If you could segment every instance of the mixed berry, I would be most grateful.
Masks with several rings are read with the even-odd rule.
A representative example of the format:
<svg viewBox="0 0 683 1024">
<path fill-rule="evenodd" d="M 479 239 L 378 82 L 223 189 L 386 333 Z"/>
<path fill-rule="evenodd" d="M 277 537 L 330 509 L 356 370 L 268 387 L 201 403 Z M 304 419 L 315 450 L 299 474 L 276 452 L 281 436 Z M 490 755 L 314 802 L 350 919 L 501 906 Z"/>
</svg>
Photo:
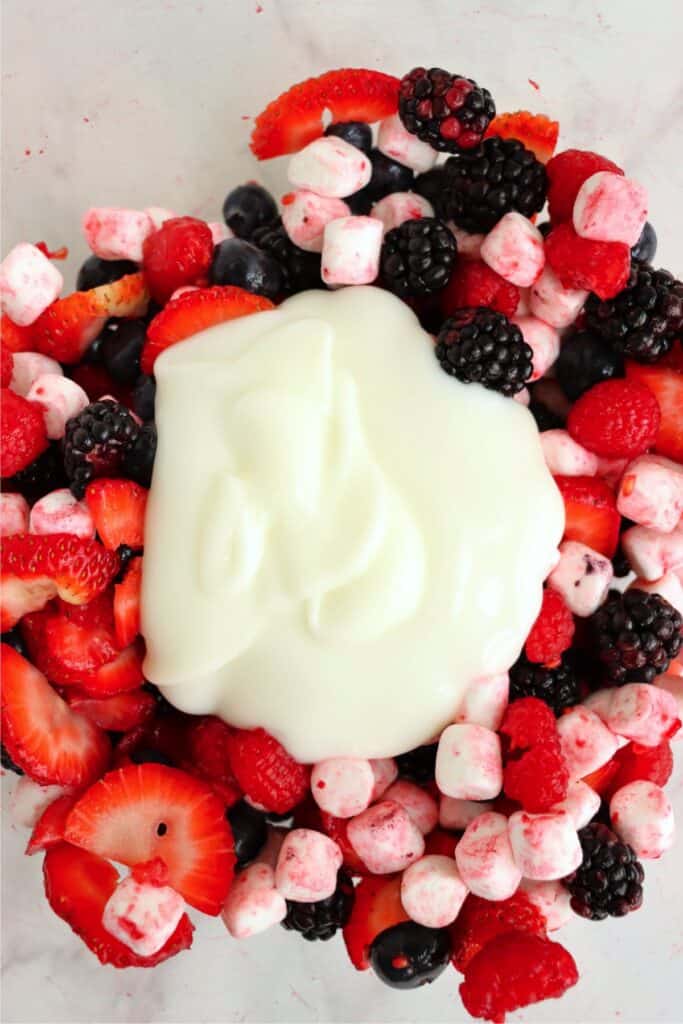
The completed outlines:
<svg viewBox="0 0 683 1024">
<path fill-rule="evenodd" d="M 0 266 L 2 304 L 0 474 L 3 768 L 20 776 L 15 803 L 33 828 L 26 853 L 41 854 L 48 903 L 105 965 L 150 967 L 192 946 L 194 913 L 220 915 L 234 938 L 252 936 L 278 923 L 312 942 L 342 934 L 352 964 L 397 988 L 417 988 L 454 968 L 462 974 L 461 999 L 471 1015 L 498 1022 L 516 1008 L 560 995 L 579 980 L 572 955 L 549 937 L 575 913 L 594 921 L 635 911 L 643 900 L 643 859 L 660 857 L 673 843 L 673 812 L 663 789 L 673 769 L 670 742 L 680 728 L 683 692 L 683 283 L 652 265 L 657 247 L 644 189 L 611 160 L 573 148 L 555 154 L 559 125 L 542 114 L 497 112 L 489 92 L 469 78 L 440 69 L 415 68 L 401 79 L 362 69 L 333 71 L 292 87 L 257 116 L 250 146 L 258 160 L 290 154 L 290 190 L 279 204 L 255 181 L 234 188 L 224 202 L 222 224 L 161 210 L 89 210 L 82 227 L 92 252 L 79 271 L 76 291 L 61 298 L 62 276 L 44 245 L 18 244 Z M 210 326 L 272 309 L 285 297 L 308 289 L 369 284 L 386 288 L 407 302 L 434 339 L 435 358 L 447 374 L 528 406 L 537 422 L 544 456 L 565 504 L 565 533 L 544 589 L 541 610 L 508 677 L 490 679 L 436 742 L 381 760 L 335 758 L 312 766 L 297 763 L 272 735 L 176 711 L 144 677 L 140 615 L 147 501 L 156 449 L 154 365 L 161 352 Z M 548 222 L 534 223 L 547 203 Z"/>
</svg>

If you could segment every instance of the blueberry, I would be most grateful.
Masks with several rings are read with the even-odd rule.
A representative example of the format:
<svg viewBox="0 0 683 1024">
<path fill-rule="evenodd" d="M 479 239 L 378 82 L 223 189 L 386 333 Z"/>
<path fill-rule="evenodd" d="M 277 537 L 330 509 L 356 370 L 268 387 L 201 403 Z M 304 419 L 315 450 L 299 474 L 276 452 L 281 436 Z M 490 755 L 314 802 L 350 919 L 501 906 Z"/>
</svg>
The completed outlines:
<svg viewBox="0 0 683 1024">
<path fill-rule="evenodd" d="M 116 382 L 122 384 L 131 384 L 140 375 L 140 356 L 146 336 L 146 322 L 141 319 L 110 320 L 108 330 L 104 333 L 101 349 L 101 358 L 107 371 Z"/>
<path fill-rule="evenodd" d="M 226 816 L 232 829 L 234 840 L 235 853 L 238 865 L 243 866 L 255 858 L 267 841 L 267 828 L 265 816 L 242 799 L 228 810 Z"/>
<path fill-rule="evenodd" d="M 642 262 L 646 262 L 651 263 L 655 258 L 657 247 L 657 236 L 654 228 L 650 222 L 646 222 L 638 240 L 631 250 L 631 257 Z"/>
<path fill-rule="evenodd" d="M 354 121 L 348 122 L 336 122 L 329 125 L 325 131 L 325 136 L 331 136 L 338 137 L 369 155 L 372 145 L 372 132 L 370 126 L 364 122 Z"/>
<path fill-rule="evenodd" d="M 412 189 L 414 182 L 414 174 L 411 169 L 386 156 L 377 149 L 372 149 L 369 155 L 372 163 L 372 175 L 370 181 L 366 187 L 345 200 L 354 214 L 364 214 L 368 213 L 373 203 L 388 194 L 399 191 L 408 191 Z"/>
<path fill-rule="evenodd" d="M 212 283 L 219 285 L 235 285 L 255 294 L 260 294 L 272 299 L 282 292 L 284 285 L 282 270 L 278 262 L 269 255 L 247 241 L 239 238 L 231 238 L 222 242 L 215 248 L 210 273 Z"/>
<path fill-rule="evenodd" d="M 448 931 L 444 929 L 430 929 L 411 921 L 393 926 L 380 933 L 374 940 L 370 948 L 370 961 L 377 976 L 389 986 L 402 989 L 412 989 L 434 981 L 446 969 L 451 953 L 451 945 Z"/>
<path fill-rule="evenodd" d="M 78 273 L 76 283 L 76 289 L 80 291 L 86 290 L 116 281 L 122 277 L 137 272 L 139 268 L 137 264 L 129 260 L 104 260 L 92 254 L 82 265 Z"/>
<path fill-rule="evenodd" d="M 439 217 L 441 214 L 441 197 L 444 193 L 445 189 L 445 175 L 443 166 L 438 166 L 420 174 L 416 177 L 413 186 L 413 190 L 428 200 L 432 204 Z"/>
<path fill-rule="evenodd" d="M 152 423 L 148 423 L 141 428 L 137 437 L 133 444 L 124 454 L 122 468 L 125 476 L 144 487 L 150 488 L 157 443 L 157 437 L 156 426 Z"/>
<path fill-rule="evenodd" d="M 545 221 L 537 225 L 538 230 L 545 239 L 550 233 L 552 229 L 552 225 L 549 221 Z"/>
<path fill-rule="evenodd" d="M 238 187 L 229 192 L 223 204 L 223 216 L 226 223 L 236 236 L 249 239 L 256 229 L 273 221 L 278 215 L 277 205 L 268 191 L 256 183 L 249 183 Z"/>
<path fill-rule="evenodd" d="M 3 480 L 3 490 L 21 493 L 31 505 L 50 492 L 68 486 L 68 482 L 65 472 L 61 449 L 59 442 L 54 442 L 31 464 L 11 478 Z"/>
<path fill-rule="evenodd" d="M 599 382 L 623 375 L 623 358 L 603 341 L 588 331 L 581 331 L 564 340 L 555 368 L 556 376 L 563 391 L 570 401 L 574 401 L 595 384 Z"/>
<path fill-rule="evenodd" d="M 155 404 L 156 382 L 154 377 L 146 374 L 141 374 L 137 379 L 133 388 L 132 397 L 132 407 L 137 416 L 144 421 L 154 420 Z"/>
</svg>

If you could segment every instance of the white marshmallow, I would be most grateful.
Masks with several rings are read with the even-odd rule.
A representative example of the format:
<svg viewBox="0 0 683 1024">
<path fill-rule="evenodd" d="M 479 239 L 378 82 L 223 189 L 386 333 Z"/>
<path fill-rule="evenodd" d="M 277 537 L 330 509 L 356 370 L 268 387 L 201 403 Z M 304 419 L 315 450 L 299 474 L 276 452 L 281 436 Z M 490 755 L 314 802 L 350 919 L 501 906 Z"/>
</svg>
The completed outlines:
<svg viewBox="0 0 683 1024">
<path fill-rule="evenodd" d="M 439 812 L 436 800 L 424 789 L 408 780 L 397 780 L 384 794 L 384 799 L 397 803 L 403 807 L 423 835 L 429 834 L 436 827 L 439 817 Z"/>
<path fill-rule="evenodd" d="M 683 676 L 671 673 L 658 676 L 655 680 L 654 684 L 656 688 L 666 691 L 675 699 L 677 707 L 677 715 L 683 722 Z M 677 740 L 683 740 L 683 729 L 680 729 L 672 739 Z"/>
<path fill-rule="evenodd" d="M 236 939 L 244 939 L 261 933 L 283 920 L 287 912 L 286 900 L 275 887 L 275 874 L 272 866 L 265 863 L 256 862 L 248 866 L 235 877 L 221 914 L 224 923 L 229 933 Z"/>
<path fill-rule="evenodd" d="M 588 296 L 588 292 L 583 290 L 565 289 L 550 267 L 547 263 L 541 275 L 531 288 L 530 304 L 531 312 L 545 322 L 556 328 L 563 328 L 572 324 L 583 307 Z"/>
<path fill-rule="evenodd" d="M 526 316 L 515 315 L 511 320 L 521 330 L 524 340 L 532 350 L 532 362 L 533 370 L 530 382 L 535 382 L 545 375 L 557 359 L 560 351 L 560 337 L 556 329 L 534 315 Z"/>
<path fill-rule="evenodd" d="M 575 826 L 570 814 L 565 811 L 552 811 L 540 814 L 531 814 L 520 810 L 511 816 L 508 823 L 510 839 L 515 860 L 523 876 L 538 881 L 550 881 L 562 878 L 574 871 L 582 862 L 582 851 Z"/>
<path fill-rule="evenodd" d="M 94 520 L 86 503 L 75 498 L 68 487 L 51 492 L 35 503 L 30 512 L 29 532 L 39 535 L 64 533 L 87 539 L 93 538 L 96 532 Z"/>
<path fill-rule="evenodd" d="M 628 459 L 617 459 L 602 457 L 598 456 L 597 475 L 607 483 L 614 490 L 618 489 L 623 474 L 628 464 Z"/>
<path fill-rule="evenodd" d="M 327 898 L 334 893 L 337 883 L 337 873 L 342 863 L 342 853 L 337 843 L 322 833 L 308 829 L 294 829 L 287 834 L 280 850 L 275 871 L 275 883 L 277 889 L 285 899 L 302 902 L 316 902 Z"/>
<path fill-rule="evenodd" d="M 353 848 L 366 866 L 374 874 L 387 874 L 402 870 L 421 858 L 425 847 L 423 835 L 406 810 L 396 802 L 387 800 L 374 805 L 348 822 L 347 835 Z"/>
<path fill-rule="evenodd" d="M 434 217 L 434 210 L 430 202 L 419 194 L 412 192 L 394 192 L 384 197 L 374 204 L 370 215 L 382 221 L 385 232 L 392 230 L 408 220 L 426 217 Z"/>
<path fill-rule="evenodd" d="M 13 353 L 13 372 L 10 386 L 13 391 L 23 397 L 27 396 L 35 380 L 44 374 L 63 375 L 62 366 L 55 360 L 43 354 L 32 352 Z"/>
<path fill-rule="evenodd" d="M 565 541 L 560 544 L 560 560 L 547 579 L 548 585 L 562 595 L 571 612 L 580 618 L 592 615 L 602 603 L 613 579 L 613 566 L 609 560 L 588 546 L 577 541 Z"/>
<path fill-rule="evenodd" d="M 83 388 L 70 378 L 51 374 L 46 374 L 37 378 L 33 383 L 26 397 L 42 406 L 48 439 L 56 440 L 63 439 L 67 421 L 77 415 L 89 404 L 89 399 Z"/>
<path fill-rule="evenodd" d="M 509 898 L 516 890 L 521 880 L 522 874 L 514 859 L 506 816 L 493 812 L 483 813 L 469 824 L 455 850 L 455 859 L 463 881 L 470 891 L 481 898 L 498 901 Z"/>
<path fill-rule="evenodd" d="M 562 754 L 565 760 L 570 780 L 582 779 L 607 763 L 614 755 L 618 747 L 617 739 L 604 723 L 596 712 L 584 707 L 575 707 L 558 719 L 557 726 Z"/>
<path fill-rule="evenodd" d="M 211 233 L 213 245 L 216 246 L 226 239 L 234 237 L 234 234 L 230 228 L 223 222 L 208 222 L 207 225 Z"/>
<path fill-rule="evenodd" d="M 679 613 L 683 616 L 683 574 L 679 575 L 675 572 L 668 572 L 655 581 L 648 581 L 637 579 L 630 584 L 628 589 L 637 589 L 649 593 L 658 594 L 670 603 Z"/>
<path fill-rule="evenodd" d="M 642 526 L 634 526 L 624 532 L 621 538 L 621 545 L 634 571 L 645 580 L 654 581 L 665 575 L 670 570 L 675 570 L 683 567 L 683 520 L 672 532 L 665 533 Z"/>
<path fill-rule="evenodd" d="M 299 189 L 283 197 L 282 202 L 282 223 L 291 241 L 301 249 L 311 252 L 322 252 L 324 227 L 333 220 L 349 216 L 350 210 L 347 204 L 341 199 L 324 197 L 306 189 Z"/>
<path fill-rule="evenodd" d="M 622 478 L 617 498 L 617 508 L 622 515 L 643 526 L 666 533 L 671 532 L 676 528 L 683 514 L 683 466 L 660 456 L 646 455 L 638 458 L 629 464 Z"/>
<path fill-rule="evenodd" d="M 155 230 L 159 229 L 165 221 L 176 218 L 178 214 L 169 209 L 158 206 L 152 206 L 144 209 L 143 213 L 147 215 L 151 220 Z"/>
<path fill-rule="evenodd" d="M 477 260 L 481 258 L 481 246 L 486 236 L 483 234 L 472 234 L 459 227 L 452 221 L 448 221 L 447 225 L 456 239 L 458 256 L 466 260 Z"/>
<path fill-rule="evenodd" d="M 371 802 L 377 801 L 395 781 L 398 775 L 398 768 L 395 759 L 391 758 L 384 758 L 382 759 L 371 759 L 370 763 L 373 771 L 375 781 L 372 793 Z"/>
<path fill-rule="evenodd" d="M 26 774 L 18 779 L 9 799 L 9 814 L 12 824 L 22 828 L 33 829 L 47 807 L 60 797 L 69 792 L 66 788 L 56 785 L 41 786 Z"/>
<path fill-rule="evenodd" d="M 545 918 L 548 931 L 558 930 L 574 916 L 571 906 L 571 896 L 568 889 L 557 880 L 549 881 L 535 881 L 523 878 L 519 888 L 525 892 L 529 899 L 541 912 Z"/>
<path fill-rule="evenodd" d="M 439 739 L 436 763 L 436 781 L 440 791 L 445 795 L 463 799 L 485 800 L 495 798 L 502 789 L 503 777 L 500 738 L 494 731 L 478 725 L 468 724 L 455 724 L 446 728 Z"/>
<path fill-rule="evenodd" d="M 142 262 L 142 249 L 144 241 L 155 229 L 154 222 L 147 212 L 130 209 L 111 207 L 91 208 L 83 215 L 82 228 L 85 239 L 92 252 L 99 257 L 106 260 L 127 259 L 138 263 Z"/>
<path fill-rule="evenodd" d="M 583 238 L 604 242 L 620 242 L 632 247 L 638 241 L 647 219 L 648 209 L 647 191 L 642 185 L 622 175 L 607 171 L 601 171 L 592 175 L 581 184 L 574 204 L 572 218 L 575 231 Z"/>
<path fill-rule="evenodd" d="M 29 526 L 29 506 L 23 495 L 16 493 L 0 492 L 0 538 L 28 532 Z"/>
<path fill-rule="evenodd" d="M 139 956 L 152 956 L 162 948 L 176 929 L 184 912 L 185 905 L 182 897 L 171 887 L 137 882 L 131 875 L 119 882 L 105 905 L 102 918 L 102 925 L 107 931 Z"/>
<path fill-rule="evenodd" d="M 539 277 L 545 264 L 544 240 L 539 230 L 525 217 L 517 211 L 510 211 L 504 215 L 486 236 L 481 246 L 481 258 L 496 272 L 507 281 L 519 287 L 530 287 Z"/>
<path fill-rule="evenodd" d="M 441 796 L 439 807 L 439 823 L 443 829 L 464 831 L 472 821 L 493 808 L 493 804 L 489 802 L 479 802 L 444 796 Z"/>
<path fill-rule="evenodd" d="M 567 795 L 563 800 L 555 804 L 551 809 L 555 811 L 567 811 L 571 818 L 577 831 L 587 825 L 593 818 L 599 809 L 601 802 L 600 795 L 582 780 L 570 781 Z"/>
<path fill-rule="evenodd" d="M 394 114 L 381 121 L 378 132 L 377 147 L 382 153 L 401 164 L 412 169 L 417 174 L 423 173 L 431 169 L 437 161 L 438 153 L 428 143 L 424 142 L 405 128 L 398 114 Z"/>
<path fill-rule="evenodd" d="M 647 747 L 656 746 L 675 735 L 680 727 L 677 702 L 672 694 L 663 689 L 640 683 L 630 683 L 614 689 L 612 698 L 606 710 L 604 721 L 608 728 L 616 734 Z"/>
<path fill-rule="evenodd" d="M 451 924 L 456 918 L 465 900 L 468 891 L 461 877 L 454 859 L 440 855 L 428 855 L 405 870 L 401 880 L 401 901 L 406 912 L 413 921 L 428 928 L 444 928 Z"/>
<path fill-rule="evenodd" d="M 43 312 L 60 294 L 64 282 L 61 273 L 39 248 L 29 243 L 19 243 L 8 254 L 0 264 L 0 308 L 16 325 L 25 326 L 34 323 Z"/>
<path fill-rule="evenodd" d="M 383 223 L 375 217 L 352 216 L 338 219 L 327 224 L 324 230 L 321 269 L 322 280 L 329 285 L 354 285 L 369 284 L 375 281 L 379 272 L 379 263 L 382 241 Z"/>
<path fill-rule="evenodd" d="M 663 789 L 651 781 L 640 780 L 632 782 L 621 788 L 612 796 L 610 803 L 610 818 L 614 829 L 622 839 L 632 847 L 637 857 L 647 859 L 657 859 L 673 846 L 675 837 L 675 825 L 673 808 Z"/>
<path fill-rule="evenodd" d="M 596 474 L 598 467 L 598 459 L 596 455 L 590 452 L 577 443 L 565 429 L 552 429 L 540 433 L 540 441 L 545 461 L 550 472 L 554 475 L 577 476 L 583 475 L 592 476 Z"/>
<path fill-rule="evenodd" d="M 498 674 L 479 678 L 474 680 L 467 689 L 454 720 L 455 724 L 464 723 L 479 725 L 496 732 L 500 725 L 508 703 L 509 691 L 509 676 L 507 672 Z"/>
<path fill-rule="evenodd" d="M 333 758 L 314 765 L 311 775 L 311 792 L 315 801 L 321 809 L 339 818 L 350 818 L 360 813 L 370 805 L 375 784 L 375 777 L 372 766 L 369 760 L 358 758 Z"/>
<path fill-rule="evenodd" d="M 313 141 L 291 157 L 288 169 L 288 179 L 295 188 L 305 189 L 329 198 L 344 198 L 362 189 L 369 183 L 372 173 L 372 165 L 366 154 L 343 139 L 333 136 L 324 136 Z"/>
</svg>

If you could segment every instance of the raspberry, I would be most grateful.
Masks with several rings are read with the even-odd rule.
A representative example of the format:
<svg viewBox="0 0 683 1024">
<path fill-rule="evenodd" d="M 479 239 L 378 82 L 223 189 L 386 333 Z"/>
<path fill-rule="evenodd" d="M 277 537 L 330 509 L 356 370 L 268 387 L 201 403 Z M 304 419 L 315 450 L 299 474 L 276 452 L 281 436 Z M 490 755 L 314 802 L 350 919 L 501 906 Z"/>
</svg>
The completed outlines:
<svg viewBox="0 0 683 1024">
<path fill-rule="evenodd" d="M 143 269 L 146 282 L 153 298 L 160 304 L 166 303 L 174 291 L 181 287 L 195 284 L 208 273 L 214 250 L 211 232 L 206 222 L 190 217 L 177 217 L 165 221 L 160 228 L 149 236 L 143 244 Z"/>
<path fill-rule="evenodd" d="M 525 651 L 528 660 L 551 667 L 558 665 L 562 655 L 571 645 L 575 630 L 573 615 L 568 608 L 559 592 L 548 588 L 544 590 L 541 610 L 526 640 Z"/>
<path fill-rule="evenodd" d="M 654 747 L 646 747 L 634 742 L 624 747 L 616 754 L 614 759 L 617 765 L 617 771 L 610 781 L 609 786 L 604 795 L 607 800 L 619 789 L 631 782 L 641 780 L 650 781 L 659 786 L 664 786 L 668 781 L 673 771 L 673 757 L 670 743 L 665 741 Z"/>
<path fill-rule="evenodd" d="M 571 410 L 567 422 L 567 428 L 572 438 L 588 450 L 606 458 L 634 458 L 643 453 L 656 442 L 661 416 L 656 398 L 648 388 L 632 380 L 614 379 L 597 384 L 579 398 Z"/>
<path fill-rule="evenodd" d="M 452 946 L 452 962 L 459 972 L 465 973 L 470 962 L 484 947 L 500 934 L 511 932 L 530 934 L 543 938 L 546 934 L 546 920 L 541 911 L 531 902 L 526 894 L 519 890 L 507 900 L 493 902 L 471 894 L 466 899 L 450 931 Z"/>
<path fill-rule="evenodd" d="M 619 242 L 598 242 L 580 237 L 569 223 L 562 223 L 553 229 L 546 239 L 545 248 L 547 261 L 565 288 L 571 289 L 588 290 L 604 300 L 613 298 L 626 286 L 630 271 L 630 251 L 627 245 Z"/>
<path fill-rule="evenodd" d="M 0 385 L 4 388 L 10 385 L 13 373 L 13 356 L 11 351 L 3 346 L 0 349 Z"/>
<path fill-rule="evenodd" d="M 234 731 L 228 740 L 230 763 L 237 782 L 248 797 L 268 810 L 277 813 L 286 813 L 303 800 L 309 788 L 309 769 L 295 761 L 278 741 L 262 729 Z"/>
<path fill-rule="evenodd" d="M 578 973 L 573 956 L 559 944 L 537 936 L 509 932 L 493 939 L 472 961 L 467 970 L 465 980 L 460 986 L 460 993 L 465 1008 L 472 1016 L 503 1024 L 506 1013 L 548 998 L 558 998 L 578 981 Z"/>
<path fill-rule="evenodd" d="M 565 762 L 560 749 L 559 739 L 556 738 L 534 746 L 518 758 L 508 759 L 504 769 L 503 791 L 507 797 L 518 802 L 529 813 L 541 813 L 548 810 L 566 797 L 569 778 Z"/>
<path fill-rule="evenodd" d="M 212 716 L 208 716 L 199 720 L 191 727 L 188 738 L 190 755 L 194 770 L 202 776 L 211 780 L 234 783 L 235 781 L 231 766 L 228 745 L 232 730 L 220 719 Z"/>
<path fill-rule="evenodd" d="M 39 405 L 16 394 L 8 388 L 3 388 L 0 403 L 0 474 L 1 478 L 10 477 L 28 467 L 48 447 L 43 411 Z"/>
<path fill-rule="evenodd" d="M 549 182 L 548 197 L 550 218 L 555 225 L 563 221 L 571 221 L 575 199 L 584 181 L 597 172 L 606 171 L 623 175 L 623 170 L 606 158 L 592 152 L 573 149 L 569 149 L 553 157 L 548 163 L 546 168 Z"/>
<path fill-rule="evenodd" d="M 544 701 L 534 697 L 527 697 L 513 702 L 508 706 L 499 731 L 510 740 L 509 746 L 511 751 L 520 750 L 527 750 L 539 743 L 543 743 L 556 735 L 556 720 L 552 711 Z"/>
<path fill-rule="evenodd" d="M 457 310 L 467 307 L 486 307 L 512 318 L 518 306 L 520 295 L 518 288 L 505 280 L 481 260 L 468 261 L 461 260 L 441 296 L 441 307 L 445 316 L 453 315 Z"/>
</svg>

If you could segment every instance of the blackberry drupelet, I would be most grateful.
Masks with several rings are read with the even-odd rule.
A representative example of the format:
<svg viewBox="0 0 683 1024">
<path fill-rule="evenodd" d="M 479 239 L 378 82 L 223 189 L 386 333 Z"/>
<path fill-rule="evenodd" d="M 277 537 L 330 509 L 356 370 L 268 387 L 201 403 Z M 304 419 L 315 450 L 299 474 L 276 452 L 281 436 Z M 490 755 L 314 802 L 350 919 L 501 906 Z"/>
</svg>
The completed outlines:
<svg viewBox="0 0 683 1024">
<path fill-rule="evenodd" d="M 140 428 L 130 412 L 121 404 L 109 399 L 91 403 L 80 413 L 67 422 L 64 443 L 64 467 L 72 493 L 81 499 L 89 482 L 98 476 L 115 475 L 120 469 L 126 453 L 138 438 Z"/>
<path fill-rule="evenodd" d="M 624 375 L 623 357 L 600 337 L 589 331 L 579 331 L 564 340 L 555 367 L 556 377 L 564 393 L 571 402 L 575 401 L 586 391 L 599 382 Z"/>
<path fill-rule="evenodd" d="M 495 390 L 509 397 L 520 391 L 532 374 L 532 350 L 524 341 L 521 331 L 502 314 L 483 307 L 462 309 L 445 321 L 437 337 L 436 355 L 444 371 L 465 383 L 480 383 L 488 389 Z"/>
<path fill-rule="evenodd" d="M 150 488 L 157 445 L 157 431 L 154 423 L 150 422 L 145 424 L 140 428 L 136 438 L 124 453 L 122 464 L 122 471 L 125 476 L 144 487 Z"/>
<path fill-rule="evenodd" d="M 578 832 L 583 852 L 583 861 L 579 868 L 563 881 L 571 896 L 571 907 L 579 915 L 591 920 L 603 920 L 608 916 L 620 917 L 640 907 L 642 903 L 643 868 L 631 847 L 622 841 L 604 824 L 595 821 Z"/>
<path fill-rule="evenodd" d="M 632 682 L 652 682 L 657 674 L 663 674 L 681 649 L 683 641 L 681 634 L 683 616 L 661 595 L 633 589 L 622 594 L 615 590 L 610 591 L 604 604 L 589 619 L 597 647 L 597 654 L 609 679 L 616 685 Z"/>
<path fill-rule="evenodd" d="M 443 289 L 448 282 L 457 256 L 457 248 L 455 238 L 445 223 L 435 218 L 426 217 L 408 220 L 386 233 L 382 246 L 380 266 L 382 279 L 389 289 L 402 298 L 424 296 L 432 294 Z"/>
<path fill-rule="evenodd" d="M 24 775 L 24 771 L 14 763 L 8 752 L 3 744 L 0 744 L 0 760 L 3 769 L 10 771 L 19 776 Z"/>
<path fill-rule="evenodd" d="M 438 743 L 421 746 L 396 757 L 396 761 L 400 777 L 409 779 L 419 784 L 423 784 L 434 780 L 436 759 Z"/>
<path fill-rule="evenodd" d="M 340 138 L 369 155 L 372 145 L 372 131 L 370 126 L 364 122 L 356 121 L 349 121 L 347 122 L 336 122 L 329 124 L 325 130 L 325 136 L 331 136 Z"/>
<path fill-rule="evenodd" d="M 287 901 L 287 915 L 281 923 L 286 930 L 298 931 L 307 941 L 326 941 L 333 937 L 337 930 L 344 927 L 350 916 L 354 901 L 354 886 L 348 874 L 342 870 L 338 874 L 337 887 L 333 895 L 321 901 L 310 903 Z"/>
<path fill-rule="evenodd" d="M 469 149 L 480 142 L 496 112 L 494 102 L 488 90 L 479 86 L 474 80 L 437 68 L 416 67 L 403 77 L 399 87 L 399 115 L 407 130 L 439 151 L 455 152 L 462 149 Z"/>
<path fill-rule="evenodd" d="M 646 222 L 639 238 L 635 245 L 631 249 L 631 259 L 643 262 L 651 263 L 655 257 L 657 249 L 657 236 L 654 227 L 650 222 Z"/>
<path fill-rule="evenodd" d="M 523 653 L 510 670 L 510 689 L 509 698 L 510 702 L 527 697 L 535 697 L 545 702 L 558 718 L 566 708 L 579 704 L 581 695 L 579 679 L 570 656 L 565 653 L 559 665 L 553 668 L 530 662 Z"/>
<path fill-rule="evenodd" d="M 401 989 L 413 989 L 432 982 L 442 973 L 448 964 L 451 953 L 451 942 L 448 930 L 429 928 L 410 921 L 392 926 L 379 933 L 370 946 L 370 960 L 377 977 L 389 986 Z"/>
<path fill-rule="evenodd" d="M 289 238 L 283 226 L 280 217 L 267 225 L 256 230 L 252 238 L 253 243 L 276 260 L 281 268 L 283 279 L 283 289 L 286 294 L 293 294 L 306 290 L 323 287 L 320 268 L 321 260 L 319 254 L 306 252 L 295 245 Z"/>
<path fill-rule="evenodd" d="M 683 282 L 676 280 L 667 270 L 654 270 L 650 264 L 634 261 L 626 287 L 611 300 L 602 301 L 592 294 L 588 298 L 585 308 L 587 326 L 619 352 L 642 363 L 653 363 L 666 355 L 683 328 Z"/>
<path fill-rule="evenodd" d="M 68 486 L 68 481 L 64 468 L 62 454 L 58 443 L 53 442 L 47 448 L 37 459 L 14 476 L 3 481 L 3 490 L 22 494 L 30 505 L 54 490 Z"/>
<path fill-rule="evenodd" d="M 444 166 L 446 178 L 441 213 L 447 219 L 451 219 L 460 227 L 472 233 L 487 233 L 508 211 L 515 210 L 528 217 L 541 210 L 545 202 L 547 191 L 547 174 L 544 166 L 519 140 L 490 137 L 474 149 L 449 158 Z"/>
</svg>

